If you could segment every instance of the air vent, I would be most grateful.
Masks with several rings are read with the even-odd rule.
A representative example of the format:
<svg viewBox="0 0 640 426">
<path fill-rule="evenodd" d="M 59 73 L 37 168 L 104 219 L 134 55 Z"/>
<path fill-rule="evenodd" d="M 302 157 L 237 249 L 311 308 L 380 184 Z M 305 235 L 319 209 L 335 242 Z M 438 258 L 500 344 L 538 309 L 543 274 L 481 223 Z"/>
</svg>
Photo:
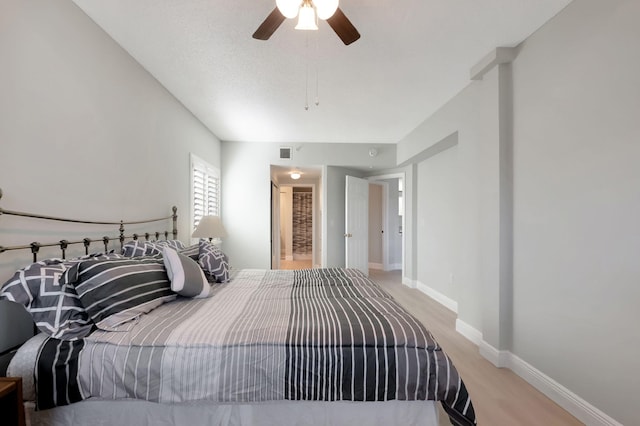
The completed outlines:
<svg viewBox="0 0 640 426">
<path fill-rule="evenodd" d="M 291 159 L 292 157 L 292 148 L 290 147 L 280 147 L 280 159 Z"/>
</svg>

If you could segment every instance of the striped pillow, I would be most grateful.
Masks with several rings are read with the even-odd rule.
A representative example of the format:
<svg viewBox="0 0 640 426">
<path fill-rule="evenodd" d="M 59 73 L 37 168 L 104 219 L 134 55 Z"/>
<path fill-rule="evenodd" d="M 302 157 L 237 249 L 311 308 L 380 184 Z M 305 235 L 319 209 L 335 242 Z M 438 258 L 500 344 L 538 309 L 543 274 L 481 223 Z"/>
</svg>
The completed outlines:
<svg viewBox="0 0 640 426">
<path fill-rule="evenodd" d="M 229 279 L 229 269 L 228 257 L 215 245 L 205 240 L 200 240 L 199 247 L 199 255 L 198 262 L 210 281 L 221 283 L 227 282 Z"/>
<path fill-rule="evenodd" d="M 175 299 L 176 294 L 171 291 L 170 284 L 162 259 L 144 258 L 128 259 L 85 261 L 79 264 L 78 271 L 78 278 L 75 284 L 76 291 L 87 312 L 99 328 L 107 331 L 122 330 L 122 324 L 137 318 L 141 315 L 152 310 L 164 303 Z"/>
</svg>

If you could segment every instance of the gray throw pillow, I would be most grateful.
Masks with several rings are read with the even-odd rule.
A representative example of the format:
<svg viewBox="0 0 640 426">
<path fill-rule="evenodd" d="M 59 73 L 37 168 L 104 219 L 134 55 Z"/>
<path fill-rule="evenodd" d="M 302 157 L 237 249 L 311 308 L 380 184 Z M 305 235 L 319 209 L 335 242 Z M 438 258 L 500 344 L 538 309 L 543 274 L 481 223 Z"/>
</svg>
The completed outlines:
<svg viewBox="0 0 640 426">
<path fill-rule="evenodd" d="M 211 296 L 211 288 L 200 266 L 192 259 L 184 255 L 169 247 L 164 247 L 163 252 L 163 257 L 164 263 L 171 285 L 171 290 L 182 296 L 196 298 L 205 298 Z"/>
</svg>

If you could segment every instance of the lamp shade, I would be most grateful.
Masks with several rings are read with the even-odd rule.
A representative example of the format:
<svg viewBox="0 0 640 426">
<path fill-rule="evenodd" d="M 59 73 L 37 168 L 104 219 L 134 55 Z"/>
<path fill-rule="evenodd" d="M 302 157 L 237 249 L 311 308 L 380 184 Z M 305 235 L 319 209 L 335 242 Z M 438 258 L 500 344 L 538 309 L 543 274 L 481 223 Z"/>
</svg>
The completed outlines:
<svg viewBox="0 0 640 426">
<path fill-rule="evenodd" d="M 193 233 L 191 237 L 198 238 L 225 238 L 227 235 L 226 231 L 223 226 L 219 216 L 205 216 L 201 218 L 201 219 Z"/>
</svg>

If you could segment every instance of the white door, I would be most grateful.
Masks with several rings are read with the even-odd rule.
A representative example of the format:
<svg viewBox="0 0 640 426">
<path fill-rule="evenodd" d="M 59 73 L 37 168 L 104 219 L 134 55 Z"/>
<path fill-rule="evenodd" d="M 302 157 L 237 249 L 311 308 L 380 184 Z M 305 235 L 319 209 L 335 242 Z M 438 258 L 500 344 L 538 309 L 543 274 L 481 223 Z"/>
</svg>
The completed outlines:
<svg viewBox="0 0 640 426">
<path fill-rule="evenodd" d="M 345 240 L 346 244 L 345 251 L 345 263 L 347 268 L 355 268 L 359 269 L 368 275 L 368 214 L 369 206 L 368 197 L 369 181 L 351 176 L 346 176 L 345 215 Z"/>
</svg>

